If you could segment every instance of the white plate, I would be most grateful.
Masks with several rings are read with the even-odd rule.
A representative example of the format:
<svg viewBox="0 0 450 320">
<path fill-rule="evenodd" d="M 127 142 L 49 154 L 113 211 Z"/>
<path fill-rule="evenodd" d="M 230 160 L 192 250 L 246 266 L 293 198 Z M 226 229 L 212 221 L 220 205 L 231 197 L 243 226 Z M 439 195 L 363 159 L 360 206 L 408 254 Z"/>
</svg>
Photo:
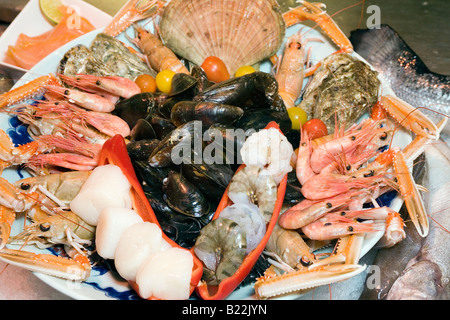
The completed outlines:
<svg viewBox="0 0 450 320">
<path fill-rule="evenodd" d="M 49 276 L 36 273 L 36 276 L 54 288 L 71 297 L 77 299 L 138 299 L 138 296 L 135 294 L 124 280 L 116 277 L 105 268 L 94 267 L 91 275 L 84 283 L 75 283 Z M 94 38 L 101 30 L 96 30 L 79 38 L 60 48 L 44 59 L 23 76 L 23 78 L 15 85 L 17 86 L 42 75 L 46 75 L 50 73 L 55 73 L 58 63 L 65 53 L 72 47 L 79 44 L 83 44 L 89 46 Z M 307 47 L 313 47 L 311 59 L 316 62 L 331 54 L 336 51 L 336 48 L 316 30 L 312 29 L 307 33 L 306 37 L 319 37 L 323 39 L 325 43 L 309 42 Z M 234 292 L 228 299 L 253 299 L 254 292 L 252 286 L 248 286 Z M 366 254 L 376 243 L 383 234 L 379 232 L 368 235 L 365 238 L 362 251 L 362 255 Z M 0 126 L 11 135 L 20 130 L 16 130 L 12 125 L 9 117 L 4 114 L 0 114 Z M 411 141 L 410 136 L 405 132 L 399 130 L 396 134 L 394 144 L 403 147 Z M 20 173 L 15 169 L 5 169 L 3 176 L 13 182 L 22 178 L 20 174 L 27 175 L 24 172 Z M 402 204 L 402 200 L 396 196 L 392 201 L 390 205 L 393 210 L 399 211 Z M 269 72 L 270 68 L 270 64 L 268 61 L 261 64 L 261 71 Z M 300 26 L 293 26 L 287 32 L 286 38 L 299 30 Z M 393 93 L 381 78 L 382 84 L 382 92 L 387 93 Z M 14 224 L 13 232 L 19 232 L 22 224 L 19 222 Z M 302 298 L 298 295 L 284 297 L 284 299 Z M 122 34 L 119 39 L 127 43 L 129 43 Z M 37 251 L 32 246 L 25 249 L 32 251 Z M 303 31 L 310 30 L 306 26 Z M 131 34 L 130 30 L 126 31 Z"/>
<path fill-rule="evenodd" d="M 0 38 L 0 64 L 18 72 L 26 72 L 27 70 L 5 62 L 6 54 L 9 45 L 15 45 L 17 38 L 22 33 L 29 36 L 36 36 L 48 31 L 55 27 L 49 22 L 48 22 L 41 12 L 39 6 L 39 0 L 30 0 L 23 9 L 11 23 Z M 110 15 L 86 2 L 81 0 L 62 0 L 63 4 L 71 7 L 83 17 L 87 19 L 96 29 L 102 28 L 108 25 L 112 19 Z"/>
</svg>

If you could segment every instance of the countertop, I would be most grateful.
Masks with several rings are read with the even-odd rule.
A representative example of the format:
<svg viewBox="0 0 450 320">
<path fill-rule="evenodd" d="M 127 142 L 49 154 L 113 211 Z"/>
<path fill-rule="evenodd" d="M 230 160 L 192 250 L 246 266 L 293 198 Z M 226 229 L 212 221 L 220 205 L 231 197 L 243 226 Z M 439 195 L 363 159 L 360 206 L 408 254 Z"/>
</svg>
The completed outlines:
<svg viewBox="0 0 450 320">
<path fill-rule="evenodd" d="M 448 28 L 448 18 L 450 14 L 450 1 L 444 0 L 375 0 L 371 1 L 367 0 L 364 5 L 363 11 L 361 5 L 357 5 L 334 16 L 334 18 L 346 35 L 359 26 L 364 29 L 371 13 L 366 13 L 366 8 L 372 5 L 379 6 L 381 15 L 380 22 L 391 25 L 404 39 L 433 72 L 450 75 L 450 28 Z M 29 272 L 0 262 L 0 300 L 7 300 L 27 299 L 34 300 L 65 300 L 71 298 L 57 291 L 41 281 Z M 0 0 L 0 35 L 28 1 L 27 0 Z M 86 0 L 113 16 L 126 0 Z M 359 2 L 354 0 L 326 0 L 328 14 L 332 14 Z M 296 5 L 294 0 L 280 0 L 280 5 L 285 9 Z"/>
</svg>

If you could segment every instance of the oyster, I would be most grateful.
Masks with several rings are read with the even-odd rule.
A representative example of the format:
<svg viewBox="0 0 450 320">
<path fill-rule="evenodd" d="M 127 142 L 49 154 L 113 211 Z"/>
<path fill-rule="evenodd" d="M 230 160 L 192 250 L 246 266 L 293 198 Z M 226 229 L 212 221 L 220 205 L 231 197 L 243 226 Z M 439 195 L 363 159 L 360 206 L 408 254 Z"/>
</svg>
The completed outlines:
<svg viewBox="0 0 450 320">
<path fill-rule="evenodd" d="M 166 46 L 182 57 L 197 65 L 201 65 L 207 56 L 216 56 L 223 60 L 232 75 L 241 66 L 254 64 L 276 53 L 282 43 L 285 31 L 285 25 L 280 8 L 275 0 L 173 0 L 168 3 L 162 15 L 159 28 L 161 37 Z"/>
<path fill-rule="evenodd" d="M 149 74 L 156 77 L 156 72 L 150 69 L 146 63 L 141 60 L 141 58 L 131 51 L 120 41 L 115 38 L 100 32 L 95 38 L 90 47 L 90 49 L 93 53 L 94 57 L 103 62 L 107 68 L 114 71 L 115 75 L 132 79 L 133 80 L 138 76 L 142 74 Z"/>
<path fill-rule="evenodd" d="M 69 76 L 73 76 L 77 74 L 87 74 L 99 76 L 120 76 L 133 80 L 138 76 L 142 74 L 149 74 L 154 76 L 157 74 L 146 65 L 137 55 L 132 52 L 118 40 L 100 32 L 95 38 L 89 48 L 83 45 L 77 45 L 68 50 L 60 62 L 58 68 L 59 73 Z"/>
<path fill-rule="evenodd" d="M 89 48 L 83 45 L 77 45 L 68 50 L 63 57 L 60 62 L 58 69 L 59 73 L 64 75 L 71 76 L 78 74 L 88 74 L 98 76 L 106 76 L 111 74 L 112 70 L 107 69 L 102 62 L 95 58 Z"/>
<path fill-rule="evenodd" d="M 329 56 L 322 61 L 322 65 L 316 71 L 311 82 L 305 91 L 303 98 L 299 106 L 306 112 L 309 118 L 318 118 L 325 122 L 329 133 L 334 132 L 335 124 L 335 116 L 341 126 L 349 127 L 374 105 L 378 99 L 378 93 L 380 85 L 377 72 L 372 70 L 369 65 L 347 53 L 342 53 Z"/>
</svg>

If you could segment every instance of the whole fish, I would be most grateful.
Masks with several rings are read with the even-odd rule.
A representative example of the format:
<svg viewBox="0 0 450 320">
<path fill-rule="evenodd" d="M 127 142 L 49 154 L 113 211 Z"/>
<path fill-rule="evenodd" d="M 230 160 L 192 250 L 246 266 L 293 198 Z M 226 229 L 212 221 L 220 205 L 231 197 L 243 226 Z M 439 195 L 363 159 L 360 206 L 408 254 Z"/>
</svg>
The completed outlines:
<svg viewBox="0 0 450 320">
<path fill-rule="evenodd" d="M 450 298 L 450 251 L 448 247 L 450 236 L 450 176 L 447 171 L 450 165 L 450 149 L 447 144 L 440 142 L 426 146 L 425 153 L 428 165 L 428 192 L 423 196 L 426 208 L 430 218 L 430 230 L 428 235 L 423 241 L 421 249 L 416 256 L 409 261 L 405 269 L 398 279 L 394 282 L 387 296 L 388 300 L 408 299 L 423 300 L 442 300 Z"/>
<path fill-rule="evenodd" d="M 432 110 L 431 112 L 424 109 L 420 109 L 432 119 L 437 122 L 443 117 L 437 113 L 450 116 L 450 76 L 435 73 L 430 71 L 424 63 L 412 49 L 407 45 L 397 32 L 387 25 L 380 25 L 380 29 L 359 29 L 355 30 L 350 33 L 350 40 L 354 46 L 354 50 L 371 64 L 375 70 L 379 72 L 388 83 L 397 96 L 408 103 L 417 108 L 424 108 Z M 449 125 L 443 132 L 448 133 Z"/>
</svg>

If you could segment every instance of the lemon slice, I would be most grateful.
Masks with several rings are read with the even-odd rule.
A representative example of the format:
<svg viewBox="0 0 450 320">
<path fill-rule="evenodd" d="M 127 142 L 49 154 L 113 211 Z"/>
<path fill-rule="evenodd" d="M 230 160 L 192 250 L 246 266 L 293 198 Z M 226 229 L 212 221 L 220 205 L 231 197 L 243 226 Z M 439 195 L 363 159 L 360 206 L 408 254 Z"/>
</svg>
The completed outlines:
<svg viewBox="0 0 450 320">
<path fill-rule="evenodd" d="M 41 11 L 47 20 L 51 23 L 55 25 L 59 23 L 62 19 L 63 15 L 59 9 L 63 4 L 61 0 L 39 0 L 39 6 L 41 10 Z"/>
</svg>

